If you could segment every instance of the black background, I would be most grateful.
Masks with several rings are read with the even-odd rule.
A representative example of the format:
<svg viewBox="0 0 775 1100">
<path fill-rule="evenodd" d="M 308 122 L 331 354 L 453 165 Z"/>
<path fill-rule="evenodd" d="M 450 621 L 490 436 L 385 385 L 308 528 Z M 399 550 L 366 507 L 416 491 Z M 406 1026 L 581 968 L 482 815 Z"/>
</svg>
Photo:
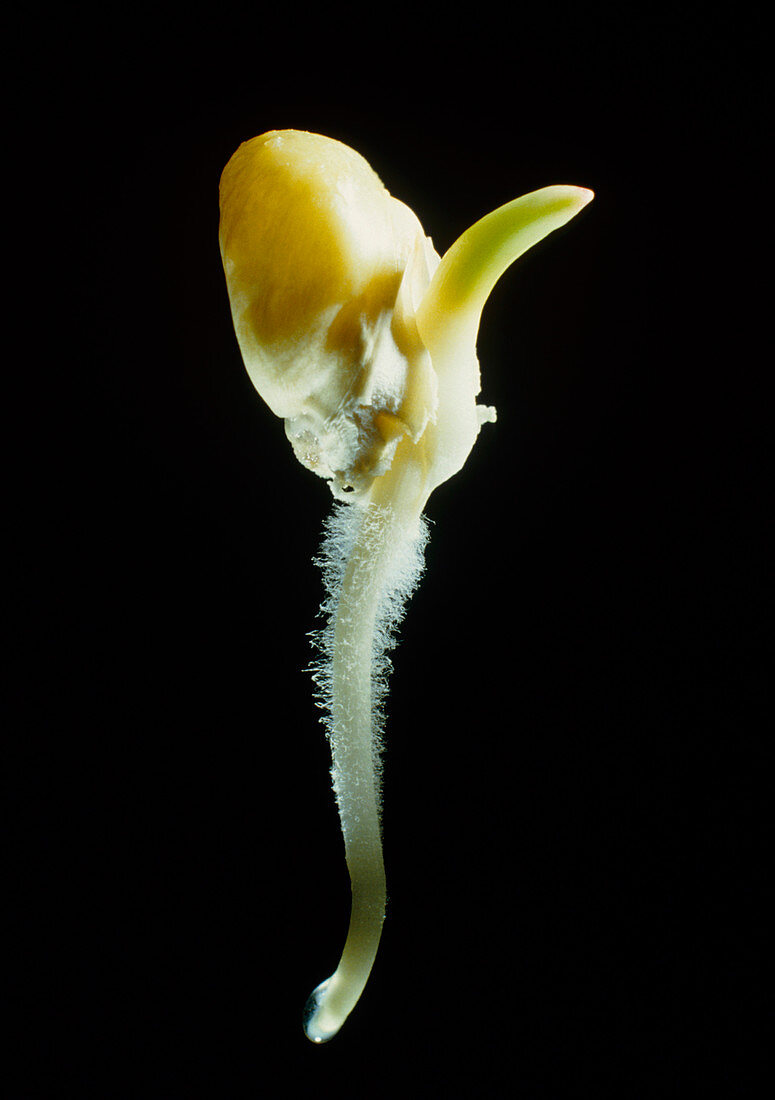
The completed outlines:
<svg viewBox="0 0 775 1100">
<path fill-rule="evenodd" d="M 749 982 L 763 963 L 752 925 L 762 867 L 755 779 L 764 695 L 763 432 L 749 275 L 766 200 L 755 161 L 758 29 L 743 15 L 692 4 L 636 10 L 345 9 L 275 13 L 229 5 L 207 11 L 71 12 L 28 47 L 32 73 L 21 192 L 35 214 L 16 258 L 32 270 L 11 496 L 9 593 L 15 610 L 7 672 L 23 706 L 12 726 L 20 752 L 7 769 L 12 860 L 10 954 L 23 976 L 12 992 L 20 1072 L 11 1095 L 163 1098 L 321 1095 L 680 1096 L 710 1075 L 724 1095 L 746 1095 Z M 501 281 L 485 310 L 479 344 L 484 402 L 498 406 L 463 471 L 431 497 L 427 573 L 403 624 L 388 707 L 384 824 L 390 904 L 380 955 L 363 999 L 335 1042 L 316 1049 L 302 1036 L 301 1009 L 309 990 L 336 966 L 350 898 L 324 743 L 305 668 L 322 588 L 312 560 L 331 499 L 325 485 L 295 463 L 282 429 L 251 388 L 234 339 L 217 243 L 217 178 L 241 140 L 284 126 L 321 132 L 354 146 L 419 217 L 440 252 L 487 210 L 546 183 L 569 182 L 595 189 L 593 205 L 521 260 Z"/>
</svg>

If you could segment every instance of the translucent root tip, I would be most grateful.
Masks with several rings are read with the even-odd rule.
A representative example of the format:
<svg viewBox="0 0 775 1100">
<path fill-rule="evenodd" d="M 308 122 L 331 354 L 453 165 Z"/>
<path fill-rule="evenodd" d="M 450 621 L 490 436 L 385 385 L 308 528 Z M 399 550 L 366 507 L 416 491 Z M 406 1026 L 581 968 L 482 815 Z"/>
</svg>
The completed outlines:
<svg viewBox="0 0 775 1100">
<path fill-rule="evenodd" d="M 325 994 L 332 979 L 328 978 L 317 986 L 310 995 L 304 1007 L 303 1020 L 304 1031 L 308 1039 L 317 1044 L 327 1042 L 337 1034 L 344 1022 L 344 1018 L 340 1018 L 330 1011 Z"/>
</svg>

